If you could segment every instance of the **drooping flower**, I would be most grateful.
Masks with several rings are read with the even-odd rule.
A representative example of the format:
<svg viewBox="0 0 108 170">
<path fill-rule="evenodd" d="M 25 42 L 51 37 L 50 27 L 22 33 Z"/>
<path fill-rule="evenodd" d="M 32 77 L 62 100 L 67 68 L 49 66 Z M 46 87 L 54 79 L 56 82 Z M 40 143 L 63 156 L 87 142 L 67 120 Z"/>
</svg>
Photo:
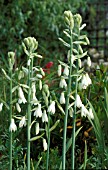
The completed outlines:
<svg viewBox="0 0 108 170">
<path fill-rule="evenodd" d="M 48 117 L 46 113 L 46 110 L 44 110 L 42 116 L 42 122 L 48 122 Z"/>
<path fill-rule="evenodd" d="M 76 106 L 79 108 L 81 108 L 82 104 L 82 102 L 79 95 L 77 93 L 75 104 L 76 102 Z"/>
<path fill-rule="evenodd" d="M 59 86 L 62 88 L 66 88 L 67 86 L 67 84 L 64 78 L 61 78 Z"/>
<path fill-rule="evenodd" d="M 43 146 L 45 152 L 47 149 L 47 144 L 46 139 L 43 138 Z"/>
<path fill-rule="evenodd" d="M 36 101 L 37 103 L 36 93 L 35 95 L 36 91 L 35 82 L 33 82 L 32 85 L 32 98 L 34 102 Z"/>
<path fill-rule="evenodd" d="M 73 113 L 74 111 L 72 107 L 69 108 L 69 113 L 70 117 L 73 117 Z"/>
<path fill-rule="evenodd" d="M 26 126 L 26 119 L 24 115 L 19 123 L 19 127 L 22 128 L 24 126 Z"/>
<path fill-rule="evenodd" d="M 38 104 L 38 106 L 35 111 L 34 114 L 34 116 L 38 117 L 42 117 L 42 115 L 41 104 Z"/>
<path fill-rule="evenodd" d="M 39 123 L 37 121 L 36 126 L 36 135 L 39 134 Z"/>
<path fill-rule="evenodd" d="M 11 131 L 14 131 L 14 133 L 17 129 L 17 127 L 15 123 L 13 118 L 12 117 L 9 129 L 9 131 L 13 132 Z"/>
<path fill-rule="evenodd" d="M 64 92 L 62 92 L 60 98 L 60 104 L 65 104 L 65 99 Z"/>
<path fill-rule="evenodd" d="M 21 87 L 19 87 L 18 90 L 18 96 L 19 98 L 18 103 L 24 103 L 25 104 L 27 102 L 24 96 L 24 95 L 23 91 Z"/>
<path fill-rule="evenodd" d="M 82 103 L 81 110 L 81 117 L 84 117 L 82 116 L 86 117 L 89 113 L 89 112 L 83 104 Z"/>
<path fill-rule="evenodd" d="M 2 111 L 3 103 L 0 103 L 0 113 Z"/>
<path fill-rule="evenodd" d="M 58 76 L 61 76 L 62 68 L 62 67 L 59 63 L 58 68 Z"/>
<path fill-rule="evenodd" d="M 92 84 L 92 82 L 87 72 L 86 74 L 86 79 L 88 83 L 88 85 Z"/>
<path fill-rule="evenodd" d="M 21 108 L 19 104 L 20 103 L 16 103 L 16 108 L 19 113 L 21 112 Z"/>
<path fill-rule="evenodd" d="M 86 89 L 90 84 L 92 84 L 91 80 L 87 72 L 85 75 L 84 74 L 82 78 L 81 85 L 82 89 Z"/>
<path fill-rule="evenodd" d="M 87 59 L 87 64 L 90 68 L 91 66 L 91 60 L 89 56 Z"/>
<path fill-rule="evenodd" d="M 89 108 L 89 111 L 88 116 L 90 119 L 94 119 L 94 116 L 91 108 Z"/>
<path fill-rule="evenodd" d="M 69 74 L 69 70 L 68 66 L 65 66 L 63 73 L 64 75 L 68 76 Z"/>
<path fill-rule="evenodd" d="M 55 112 L 55 101 L 52 101 L 48 108 L 48 112 L 52 114 L 56 113 Z"/>
</svg>

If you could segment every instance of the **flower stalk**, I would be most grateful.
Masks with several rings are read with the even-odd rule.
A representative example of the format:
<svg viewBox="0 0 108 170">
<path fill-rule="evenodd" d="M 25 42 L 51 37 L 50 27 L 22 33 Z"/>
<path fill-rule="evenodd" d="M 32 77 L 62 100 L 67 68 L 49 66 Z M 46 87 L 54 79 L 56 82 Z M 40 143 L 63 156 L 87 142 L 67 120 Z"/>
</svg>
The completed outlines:
<svg viewBox="0 0 108 170">
<path fill-rule="evenodd" d="M 70 39 L 70 66 L 68 79 L 68 83 L 67 90 L 68 88 L 67 93 L 66 102 L 65 106 L 65 110 L 64 125 L 63 139 L 63 143 L 62 158 L 62 168 L 63 170 L 66 169 L 66 140 L 67 126 L 68 113 L 69 99 L 71 88 L 71 81 L 72 77 L 71 79 L 72 67 L 72 60 L 71 59 L 72 55 L 73 41 L 72 29 L 70 29 L 71 38 Z"/>
<path fill-rule="evenodd" d="M 48 140 L 47 153 L 46 166 L 46 170 L 48 170 L 49 166 L 49 157 L 50 143 L 50 111 L 48 114 Z"/>
</svg>

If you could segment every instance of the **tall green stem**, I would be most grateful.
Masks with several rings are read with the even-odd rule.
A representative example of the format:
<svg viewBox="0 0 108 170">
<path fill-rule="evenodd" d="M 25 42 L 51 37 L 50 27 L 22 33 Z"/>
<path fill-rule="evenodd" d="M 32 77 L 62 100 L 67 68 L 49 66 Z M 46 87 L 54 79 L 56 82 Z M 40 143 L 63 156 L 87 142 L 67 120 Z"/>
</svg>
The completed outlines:
<svg viewBox="0 0 108 170">
<path fill-rule="evenodd" d="M 30 139 L 31 135 L 30 132 L 31 118 L 31 80 L 30 79 L 32 75 L 33 60 L 34 59 L 30 59 L 32 60 L 30 63 L 28 70 L 28 84 L 29 88 L 28 93 L 28 101 L 27 116 L 28 121 L 27 126 L 27 170 L 30 170 Z"/>
<path fill-rule="evenodd" d="M 46 166 L 46 170 L 48 170 L 49 162 L 49 155 L 50 143 L 50 113 L 48 113 L 48 142 L 47 155 Z"/>
<path fill-rule="evenodd" d="M 10 70 L 10 122 L 11 124 L 12 114 L 12 69 L 10 68 L 9 72 Z M 10 142 L 9 155 L 9 170 L 12 170 L 12 131 L 10 131 Z"/>
<path fill-rule="evenodd" d="M 73 43 L 72 30 L 70 30 L 71 34 L 70 43 L 70 67 L 68 80 L 67 93 L 66 101 L 65 110 L 64 125 L 63 139 L 63 143 L 62 158 L 62 169 L 64 170 L 66 169 L 65 165 L 66 167 L 66 140 L 67 126 L 68 112 L 69 98 L 70 93 L 71 89 L 71 80 L 72 66 L 72 62 L 71 57 L 72 55 Z"/>
<path fill-rule="evenodd" d="M 74 106 L 73 120 L 73 125 L 72 138 L 72 153 L 71 158 L 72 164 L 71 167 L 72 165 L 72 170 L 76 169 L 75 168 L 75 137 L 76 123 L 76 103 L 77 102 L 75 102 Z M 76 76 L 75 85 L 75 101 L 77 101 L 76 100 L 77 96 L 78 82 L 78 76 Z M 79 66 L 78 65 L 78 61 L 77 59 L 76 68 L 77 66 L 76 70 L 76 74 L 78 74 Z M 79 53 L 79 44 L 78 46 L 78 55 Z M 78 32 L 78 38 L 80 33 L 81 32 Z"/>
</svg>

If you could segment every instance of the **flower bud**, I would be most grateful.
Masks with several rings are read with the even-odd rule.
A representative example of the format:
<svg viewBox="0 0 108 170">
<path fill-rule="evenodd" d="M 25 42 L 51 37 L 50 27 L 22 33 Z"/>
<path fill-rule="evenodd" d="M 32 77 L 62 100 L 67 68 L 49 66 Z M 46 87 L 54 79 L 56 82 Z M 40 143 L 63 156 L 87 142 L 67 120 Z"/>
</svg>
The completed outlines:
<svg viewBox="0 0 108 170">
<path fill-rule="evenodd" d="M 19 113 L 21 112 L 21 109 L 19 103 L 16 103 L 16 108 Z"/>
<path fill-rule="evenodd" d="M 64 14 L 65 21 L 67 24 L 68 25 L 69 25 L 71 30 L 72 30 L 74 26 L 74 22 L 73 15 L 71 12 L 72 11 L 65 11 Z"/>
<path fill-rule="evenodd" d="M 43 138 L 43 146 L 45 152 L 47 149 L 47 144 L 46 139 Z"/>
<path fill-rule="evenodd" d="M 58 76 L 61 76 L 62 69 L 61 65 L 58 65 Z"/>
<path fill-rule="evenodd" d="M 74 15 L 75 20 L 77 25 L 78 25 L 79 28 L 82 22 L 82 18 L 80 14 L 75 14 L 77 15 Z"/>
<path fill-rule="evenodd" d="M 36 135 L 39 134 L 39 123 L 36 123 Z"/>
<path fill-rule="evenodd" d="M 2 111 L 3 103 L 0 103 L 0 113 Z"/>
<path fill-rule="evenodd" d="M 89 56 L 87 59 L 87 64 L 90 68 L 91 66 L 91 60 Z"/>
<path fill-rule="evenodd" d="M 33 53 L 37 48 L 38 47 L 38 43 L 34 37 L 29 37 L 24 39 L 24 44 L 26 48 L 28 51 Z M 24 47 L 24 46 L 23 45 L 23 47 Z"/>
<path fill-rule="evenodd" d="M 63 73 L 64 75 L 68 76 L 69 74 L 69 70 L 68 66 L 65 66 Z"/>
<path fill-rule="evenodd" d="M 82 65 L 81 63 L 81 59 L 78 59 L 78 65 L 80 69 Z"/>
<path fill-rule="evenodd" d="M 60 98 L 60 104 L 65 104 L 65 99 L 64 92 L 62 92 Z"/>
<path fill-rule="evenodd" d="M 43 89 L 42 88 L 42 82 L 43 81 L 39 80 L 39 90 Z"/>
</svg>

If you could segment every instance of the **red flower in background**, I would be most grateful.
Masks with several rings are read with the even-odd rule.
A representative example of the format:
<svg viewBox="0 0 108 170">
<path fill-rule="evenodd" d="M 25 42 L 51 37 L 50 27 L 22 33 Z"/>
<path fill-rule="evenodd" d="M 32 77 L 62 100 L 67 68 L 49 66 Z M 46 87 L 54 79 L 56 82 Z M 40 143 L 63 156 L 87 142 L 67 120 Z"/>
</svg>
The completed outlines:
<svg viewBox="0 0 108 170">
<path fill-rule="evenodd" d="M 43 69 L 43 71 L 49 74 L 50 74 L 50 72 L 51 66 L 52 68 L 54 63 L 53 62 L 48 62 Z"/>
</svg>

